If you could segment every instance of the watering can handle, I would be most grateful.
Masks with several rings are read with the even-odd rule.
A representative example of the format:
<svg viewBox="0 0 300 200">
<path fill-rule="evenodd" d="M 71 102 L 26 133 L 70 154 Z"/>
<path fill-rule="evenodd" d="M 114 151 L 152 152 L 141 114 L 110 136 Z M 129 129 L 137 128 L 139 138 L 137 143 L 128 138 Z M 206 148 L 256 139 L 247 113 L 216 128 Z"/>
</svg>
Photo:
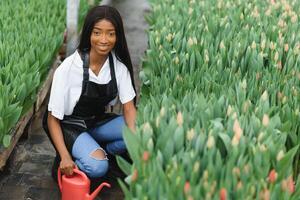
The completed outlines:
<svg viewBox="0 0 300 200">
<path fill-rule="evenodd" d="M 57 179 L 58 179 L 58 183 L 60 191 L 62 191 L 62 177 L 60 168 L 58 166 Z M 76 164 L 75 167 L 73 171 L 77 170 L 76 171 L 77 174 L 78 171 L 82 173 L 78 168 Z"/>
<path fill-rule="evenodd" d="M 82 176 L 83 177 L 85 181 L 89 181 L 89 180 L 86 174 L 80 170 L 79 170 L 77 166 L 73 169 L 73 172 Z"/>
</svg>

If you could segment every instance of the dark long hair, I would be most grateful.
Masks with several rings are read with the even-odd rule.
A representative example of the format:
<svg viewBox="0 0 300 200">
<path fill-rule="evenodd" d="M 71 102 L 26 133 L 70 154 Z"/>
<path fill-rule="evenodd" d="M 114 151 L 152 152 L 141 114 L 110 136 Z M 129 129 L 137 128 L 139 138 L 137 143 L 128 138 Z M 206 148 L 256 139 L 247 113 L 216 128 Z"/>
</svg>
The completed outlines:
<svg viewBox="0 0 300 200">
<path fill-rule="evenodd" d="M 113 25 L 116 31 L 116 36 L 117 40 L 114 48 L 115 52 L 116 58 L 124 64 L 127 68 L 130 74 L 131 79 L 133 87 L 136 93 L 134 81 L 132 61 L 131 60 L 128 48 L 124 30 L 123 23 L 121 16 L 117 9 L 110 6 L 102 5 L 104 6 L 96 6 L 90 9 L 86 16 L 81 34 L 80 41 L 78 48 L 79 52 L 90 51 L 91 47 L 91 43 L 90 40 L 93 28 L 96 23 L 103 19 L 110 21 Z M 136 97 L 133 102 L 136 103 Z"/>
</svg>

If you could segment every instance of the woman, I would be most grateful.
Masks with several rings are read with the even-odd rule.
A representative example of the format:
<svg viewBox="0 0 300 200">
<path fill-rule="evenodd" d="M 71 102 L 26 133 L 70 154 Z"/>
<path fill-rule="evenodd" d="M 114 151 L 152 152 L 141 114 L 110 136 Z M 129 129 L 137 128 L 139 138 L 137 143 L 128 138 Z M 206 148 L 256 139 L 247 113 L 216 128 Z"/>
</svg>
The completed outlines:
<svg viewBox="0 0 300 200">
<path fill-rule="evenodd" d="M 113 155 L 126 153 L 126 147 L 122 135 L 122 130 L 125 124 L 133 131 L 135 130 L 136 109 L 134 104 L 136 95 L 135 92 L 132 65 L 125 37 L 122 20 L 118 11 L 114 8 L 107 6 L 98 6 L 91 9 L 86 16 L 78 49 L 71 55 L 58 67 L 54 74 L 48 107 L 48 114 L 44 119 L 44 127 L 52 142 L 59 156 L 56 160 L 60 159 L 59 167 L 62 173 L 69 175 L 73 174 L 73 169 L 76 165 L 90 177 L 95 178 L 104 176 L 108 169 L 108 164 L 107 153 Z M 118 95 L 123 107 L 123 116 L 105 112 L 106 107 L 114 103 Z M 105 146 L 100 146 L 99 143 L 105 143 Z"/>
</svg>

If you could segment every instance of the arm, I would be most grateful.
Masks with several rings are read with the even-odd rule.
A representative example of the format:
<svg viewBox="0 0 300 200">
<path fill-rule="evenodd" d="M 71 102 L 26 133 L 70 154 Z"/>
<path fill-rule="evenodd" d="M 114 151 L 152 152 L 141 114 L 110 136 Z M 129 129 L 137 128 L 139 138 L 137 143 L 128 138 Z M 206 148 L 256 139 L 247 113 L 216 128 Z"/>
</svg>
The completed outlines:
<svg viewBox="0 0 300 200">
<path fill-rule="evenodd" d="M 135 127 L 136 113 L 136 109 L 134 105 L 133 100 L 132 100 L 124 104 L 123 105 L 123 112 L 125 120 L 126 123 L 129 129 L 131 129 L 131 131 L 135 132 Z"/>
<path fill-rule="evenodd" d="M 73 173 L 73 169 L 75 165 L 75 164 L 72 159 L 72 158 L 67 149 L 64 140 L 63 135 L 60 124 L 59 120 L 53 116 L 52 116 L 50 112 L 49 111 L 47 121 L 50 135 L 53 142 L 61 158 L 60 168 L 63 173 L 69 175 L 70 175 Z"/>
</svg>

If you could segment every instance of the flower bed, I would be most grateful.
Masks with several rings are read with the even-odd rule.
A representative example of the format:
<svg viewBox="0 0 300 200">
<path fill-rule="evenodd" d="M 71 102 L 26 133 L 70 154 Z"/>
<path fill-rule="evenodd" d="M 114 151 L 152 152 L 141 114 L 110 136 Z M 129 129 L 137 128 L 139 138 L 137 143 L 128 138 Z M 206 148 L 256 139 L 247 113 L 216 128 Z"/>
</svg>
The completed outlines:
<svg viewBox="0 0 300 200">
<path fill-rule="evenodd" d="M 168 1 L 152 0 L 153 10 L 147 18 L 150 24 L 149 37 L 149 46 L 143 66 L 143 70 L 140 75 L 143 83 L 138 115 L 138 126 L 136 135 L 125 130 L 125 139 L 131 156 L 134 162 L 132 166 L 119 158 L 119 164 L 128 175 L 127 181 L 129 188 L 121 183 L 127 199 L 251 199 L 255 198 L 268 199 L 297 199 L 300 194 L 298 179 L 299 169 L 299 95 L 300 72 L 298 68 L 299 55 L 300 51 L 298 14 L 296 12 L 300 6 L 299 1 L 210 1 L 206 0 L 198 2 L 194 0 L 187 1 L 179 0 Z"/>
</svg>

